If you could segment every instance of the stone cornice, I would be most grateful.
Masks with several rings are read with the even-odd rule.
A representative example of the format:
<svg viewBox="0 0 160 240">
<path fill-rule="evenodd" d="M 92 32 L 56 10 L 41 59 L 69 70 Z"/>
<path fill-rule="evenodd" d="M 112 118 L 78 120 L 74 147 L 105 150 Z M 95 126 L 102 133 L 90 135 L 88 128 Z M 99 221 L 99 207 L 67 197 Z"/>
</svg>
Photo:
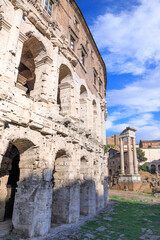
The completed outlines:
<svg viewBox="0 0 160 240">
<path fill-rule="evenodd" d="M 58 24 L 54 19 L 49 17 L 46 13 L 44 9 L 41 4 L 41 1 L 39 0 L 11 0 L 12 3 L 15 9 L 20 9 L 23 11 L 23 15 L 27 17 L 38 30 L 43 34 L 50 38 L 54 36 L 54 31 L 59 30 L 59 28 Z M 30 7 L 30 3 L 37 11 L 38 12 L 33 12 Z M 59 0 L 55 0 L 55 5 L 56 7 L 59 3 Z"/>
<path fill-rule="evenodd" d="M 2 14 L 0 14 L 0 30 L 3 29 L 8 30 L 6 31 L 10 30 L 11 26 L 8 22 L 4 20 L 4 18 Z"/>
</svg>

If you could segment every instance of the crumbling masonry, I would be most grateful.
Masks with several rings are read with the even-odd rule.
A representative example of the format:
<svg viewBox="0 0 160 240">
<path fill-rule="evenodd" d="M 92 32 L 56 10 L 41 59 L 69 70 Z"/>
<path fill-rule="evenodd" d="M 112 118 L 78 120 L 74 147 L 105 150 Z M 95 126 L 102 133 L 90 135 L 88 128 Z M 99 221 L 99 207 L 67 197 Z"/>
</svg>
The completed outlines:
<svg viewBox="0 0 160 240">
<path fill-rule="evenodd" d="M 106 109 L 105 97 L 106 79 L 106 71 L 105 66 L 83 16 L 75 1 L 67 0 L 5 0 L 0 2 L 0 137 L 1 141 L 0 148 L 0 222 L 12 218 L 13 230 L 27 237 L 40 236 L 46 235 L 54 223 L 73 223 L 79 220 L 80 215 L 93 215 L 107 204 L 107 160 L 104 154 Z"/>
</svg>

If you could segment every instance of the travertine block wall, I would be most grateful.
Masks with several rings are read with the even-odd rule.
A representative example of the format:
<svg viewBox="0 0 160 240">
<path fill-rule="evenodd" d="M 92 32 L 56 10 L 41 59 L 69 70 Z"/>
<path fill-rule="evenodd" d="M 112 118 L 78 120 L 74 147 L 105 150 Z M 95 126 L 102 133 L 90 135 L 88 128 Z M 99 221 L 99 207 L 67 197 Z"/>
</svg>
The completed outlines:
<svg viewBox="0 0 160 240">
<path fill-rule="evenodd" d="M 56 1 L 54 8 L 55 14 L 51 19 L 44 10 L 43 1 L 37 1 L 36 6 L 30 1 L 25 0 L 23 4 L 20 0 L 13 1 L 5 0 L 0 5 L 0 122 L 0 205 L 1 209 L 0 216 L 0 222 L 8 219 L 7 210 L 11 208 L 12 216 L 13 230 L 27 237 L 42 236 L 47 234 L 53 223 L 72 223 L 79 220 L 80 215 L 86 215 L 95 214 L 97 210 L 107 205 L 107 158 L 104 154 L 106 109 L 105 97 L 104 93 L 100 96 L 95 90 L 91 83 L 91 70 L 81 64 L 77 56 L 69 47 L 66 35 L 67 28 L 69 36 L 69 22 L 65 22 L 65 28 L 59 19 L 59 14 L 63 8 L 70 8 L 74 13 L 76 5 L 68 1 Z M 105 67 L 91 35 L 89 42 L 95 51 L 93 66 L 100 62 L 105 77 Z M 84 33 L 90 30 L 84 23 L 80 25 L 80 38 L 84 38 Z M 106 85 L 104 76 L 103 82 L 103 89 Z M 81 16 L 78 22 L 82 23 L 83 17 Z M 16 155 L 12 154 L 15 148 Z M 73 24 L 70 18 L 70 24 Z M 89 59 L 89 52 L 87 58 Z"/>
</svg>

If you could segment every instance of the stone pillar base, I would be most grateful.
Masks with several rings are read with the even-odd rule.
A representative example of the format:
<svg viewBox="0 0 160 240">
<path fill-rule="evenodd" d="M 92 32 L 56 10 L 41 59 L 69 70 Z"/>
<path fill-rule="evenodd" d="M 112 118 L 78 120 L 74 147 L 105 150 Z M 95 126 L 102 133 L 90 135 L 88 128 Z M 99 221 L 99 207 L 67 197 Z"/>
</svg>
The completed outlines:
<svg viewBox="0 0 160 240">
<path fill-rule="evenodd" d="M 142 183 L 141 182 L 141 176 L 138 174 L 134 175 L 121 175 L 119 179 L 118 185 L 121 191 L 122 190 L 136 191 L 140 189 Z"/>
</svg>

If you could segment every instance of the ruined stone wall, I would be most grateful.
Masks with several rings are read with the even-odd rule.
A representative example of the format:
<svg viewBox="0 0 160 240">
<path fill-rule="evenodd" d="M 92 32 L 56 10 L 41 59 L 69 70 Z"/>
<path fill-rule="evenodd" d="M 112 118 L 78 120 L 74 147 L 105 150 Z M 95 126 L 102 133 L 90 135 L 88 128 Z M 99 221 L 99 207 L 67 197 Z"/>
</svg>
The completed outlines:
<svg viewBox="0 0 160 240">
<path fill-rule="evenodd" d="M 120 153 L 116 150 L 112 149 L 109 150 L 108 166 L 108 172 L 109 170 L 108 175 L 111 176 L 116 176 L 121 169 Z M 124 152 L 124 160 L 125 172 L 127 175 L 129 171 L 128 162 L 128 152 Z"/>
<path fill-rule="evenodd" d="M 70 223 L 78 221 L 80 216 L 93 214 L 107 204 L 107 158 L 104 154 L 106 107 L 104 96 L 94 92 L 88 83 L 88 75 L 80 72 L 80 64 L 74 55 L 68 47 L 67 39 L 64 35 L 65 27 L 56 16 L 60 15 L 60 8 L 72 7 L 68 1 L 56 1 L 54 7 L 55 15 L 51 18 L 44 10 L 43 1 L 38 1 L 34 4 L 26 0 L 23 4 L 19 1 L 3 1 L 0 5 L 0 118 L 0 206 L 2 210 L 0 214 L 0 222 L 8 219 L 7 210 L 12 208 L 12 221 L 14 231 L 29 237 L 46 235 L 53 223 Z M 13 154 L 15 148 L 16 155 Z M 100 63 L 102 61 L 99 55 Z"/>
</svg>

